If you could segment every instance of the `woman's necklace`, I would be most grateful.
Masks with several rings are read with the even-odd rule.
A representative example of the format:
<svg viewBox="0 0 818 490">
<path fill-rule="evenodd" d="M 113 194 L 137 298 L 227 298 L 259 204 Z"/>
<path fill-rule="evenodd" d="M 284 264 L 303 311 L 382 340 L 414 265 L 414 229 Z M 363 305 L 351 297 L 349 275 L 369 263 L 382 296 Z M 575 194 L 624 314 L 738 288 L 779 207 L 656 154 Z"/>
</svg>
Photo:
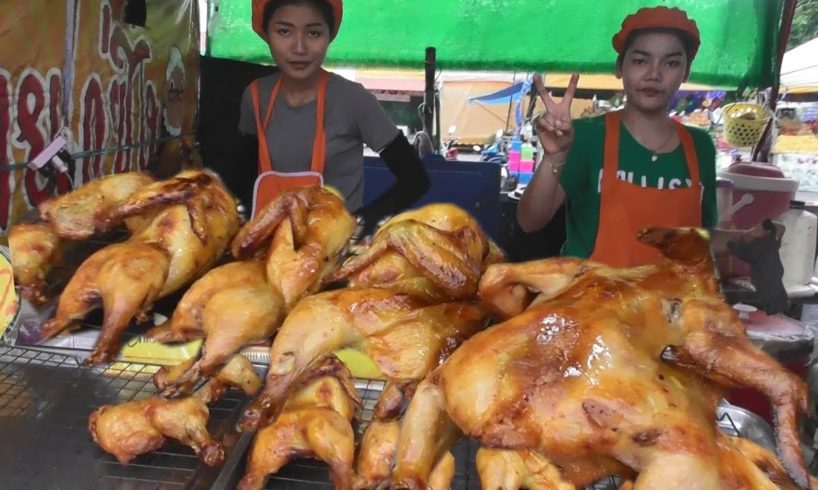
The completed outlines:
<svg viewBox="0 0 818 490">
<path fill-rule="evenodd" d="M 659 156 L 658 151 L 666 146 L 670 141 L 673 137 L 675 133 L 675 131 L 671 131 L 670 136 L 659 146 L 652 150 L 651 160 L 652 162 L 656 162 L 658 160 Z"/>
</svg>

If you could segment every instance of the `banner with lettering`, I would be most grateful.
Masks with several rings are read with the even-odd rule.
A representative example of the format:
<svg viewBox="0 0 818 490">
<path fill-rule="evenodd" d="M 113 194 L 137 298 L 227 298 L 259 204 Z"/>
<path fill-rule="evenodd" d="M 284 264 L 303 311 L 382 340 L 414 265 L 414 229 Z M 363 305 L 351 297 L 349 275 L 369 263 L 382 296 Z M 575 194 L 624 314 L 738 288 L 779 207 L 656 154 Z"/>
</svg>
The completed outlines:
<svg viewBox="0 0 818 490">
<path fill-rule="evenodd" d="M 29 0 L 25 2 L 0 2 L 0 32 L 4 33 L 0 49 L 0 236 L 26 211 L 56 193 L 62 193 L 103 175 L 148 168 L 160 174 L 182 166 L 194 165 L 193 146 L 198 94 L 198 51 L 199 39 L 198 14 L 195 0 L 146 0 L 143 19 L 126 16 L 126 0 Z M 26 168 L 24 164 L 40 154 L 60 134 L 69 142 L 66 149 L 75 162 L 68 174 L 48 177 Z"/>
</svg>

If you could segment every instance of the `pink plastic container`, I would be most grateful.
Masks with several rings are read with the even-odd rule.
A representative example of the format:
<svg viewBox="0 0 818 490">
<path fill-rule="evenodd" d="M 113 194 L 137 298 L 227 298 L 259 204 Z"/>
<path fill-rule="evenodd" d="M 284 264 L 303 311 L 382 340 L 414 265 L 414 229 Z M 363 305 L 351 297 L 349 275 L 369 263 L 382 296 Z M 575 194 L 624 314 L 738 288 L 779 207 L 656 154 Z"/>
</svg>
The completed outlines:
<svg viewBox="0 0 818 490">
<path fill-rule="evenodd" d="M 732 189 L 724 186 L 717 191 L 723 199 L 729 195 L 730 207 L 725 202 L 719 203 L 719 228 L 726 229 L 746 230 L 754 228 L 766 219 L 775 219 L 787 211 L 798 189 L 798 181 L 786 178 L 779 168 L 767 164 L 751 163 L 735 163 L 719 174 L 719 178 L 729 180 L 732 184 Z M 719 273 L 723 279 L 749 276 L 749 267 L 742 261 L 729 254 L 717 258 Z"/>
</svg>

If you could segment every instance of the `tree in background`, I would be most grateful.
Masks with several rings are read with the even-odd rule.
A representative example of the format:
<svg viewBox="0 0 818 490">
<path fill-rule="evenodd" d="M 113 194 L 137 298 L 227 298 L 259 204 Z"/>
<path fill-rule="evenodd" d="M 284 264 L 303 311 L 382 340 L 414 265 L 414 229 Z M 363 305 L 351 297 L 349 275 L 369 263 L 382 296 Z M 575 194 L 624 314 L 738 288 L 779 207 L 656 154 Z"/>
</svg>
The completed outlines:
<svg viewBox="0 0 818 490">
<path fill-rule="evenodd" d="M 798 46 L 818 36 L 818 0 L 798 0 L 797 6 L 794 16 L 792 28 L 787 48 L 788 50 Z"/>
</svg>

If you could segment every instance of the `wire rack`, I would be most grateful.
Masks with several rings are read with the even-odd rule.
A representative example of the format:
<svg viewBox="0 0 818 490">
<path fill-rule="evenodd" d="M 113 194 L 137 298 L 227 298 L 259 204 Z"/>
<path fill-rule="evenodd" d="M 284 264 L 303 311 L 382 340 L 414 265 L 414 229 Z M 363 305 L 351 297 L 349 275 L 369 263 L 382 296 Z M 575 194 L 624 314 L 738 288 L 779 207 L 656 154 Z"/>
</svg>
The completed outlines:
<svg viewBox="0 0 818 490">
<path fill-rule="evenodd" d="M 80 361 L 72 356 L 19 348 L 0 347 L 0 430 L 5 441 L 0 447 L 0 475 L 4 488 L 87 488 L 166 489 L 207 487 L 207 481 L 215 480 L 219 472 L 202 465 L 191 449 L 173 441 L 168 441 L 160 450 L 140 456 L 127 465 L 120 464 L 114 457 L 101 450 L 92 440 L 87 429 L 88 416 L 100 406 L 149 397 L 156 393 L 151 379 L 159 366 L 120 362 L 95 368 L 80 368 Z M 226 451 L 230 449 L 231 431 L 243 400 L 242 394 L 231 390 L 221 400 L 210 407 L 209 431 L 218 439 L 224 436 Z"/>
</svg>

